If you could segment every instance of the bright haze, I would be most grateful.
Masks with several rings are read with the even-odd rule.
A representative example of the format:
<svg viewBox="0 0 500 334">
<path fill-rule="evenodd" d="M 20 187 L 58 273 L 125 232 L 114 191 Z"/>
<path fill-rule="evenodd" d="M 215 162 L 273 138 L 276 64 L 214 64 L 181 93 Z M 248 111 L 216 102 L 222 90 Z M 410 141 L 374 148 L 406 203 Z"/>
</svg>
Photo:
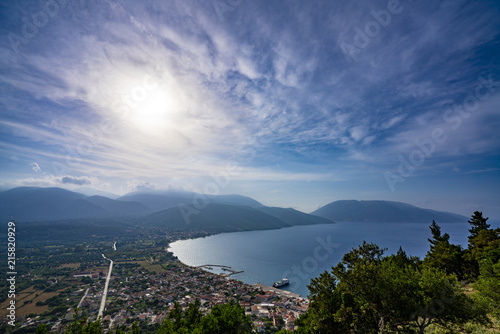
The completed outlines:
<svg viewBox="0 0 500 334">
<path fill-rule="evenodd" d="M 469 215 L 476 209 L 500 221 L 500 3 L 496 1 L 436 1 L 384 0 L 295 1 L 239 0 L 192 1 L 181 0 L 141 1 L 92 0 L 27 1 L 4 1 L 0 8 L 0 63 L 0 173 L 2 190 L 19 186 L 60 187 L 78 191 L 80 187 L 119 194 L 136 190 L 167 189 L 250 196 L 269 206 L 293 207 L 308 213 L 332 201 L 343 199 L 377 199 L 401 201 L 427 208 Z"/>
</svg>

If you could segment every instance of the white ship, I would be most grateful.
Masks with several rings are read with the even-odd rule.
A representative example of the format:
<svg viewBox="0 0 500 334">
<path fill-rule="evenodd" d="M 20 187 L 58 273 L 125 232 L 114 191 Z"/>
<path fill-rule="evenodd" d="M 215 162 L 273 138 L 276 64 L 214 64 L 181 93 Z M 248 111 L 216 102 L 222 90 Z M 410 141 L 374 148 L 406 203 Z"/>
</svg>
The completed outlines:
<svg viewBox="0 0 500 334">
<path fill-rule="evenodd" d="M 288 285 L 290 283 L 288 279 L 287 278 L 283 278 L 283 279 L 274 283 L 273 282 L 273 287 L 278 288 L 282 287 L 283 286 Z"/>
</svg>

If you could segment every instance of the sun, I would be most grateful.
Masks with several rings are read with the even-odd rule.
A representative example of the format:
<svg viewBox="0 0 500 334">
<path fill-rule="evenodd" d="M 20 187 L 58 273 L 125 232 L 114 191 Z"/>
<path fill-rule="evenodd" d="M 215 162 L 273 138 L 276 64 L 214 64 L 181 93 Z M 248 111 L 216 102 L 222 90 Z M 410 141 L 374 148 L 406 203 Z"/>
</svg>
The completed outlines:
<svg viewBox="0 0 500 334">
<path fill-rule="evenodd" d="M 167 130 L 178 110 L 178 105 L 173 97 L 166 91 L 159 88 L 146 94 L 148 95 L 140 101 L 137 101 L 133 108 L 131 108 L 129 120 L 133 125 L 147 133 L 154 134 L 158 134 Z"/>
<path fill-rule="evenodd" d="M 150 75 L 136 69 L 130 67 L 130 71 L 121 71 L 115 75 L 110 75 L 110 82 L 109 87 L 113 87 L 110 91 L 113 96 L 111 103 L 111 109 L 119 121 L 130 131 L 137 132 L 154 137 L 167 136 L 172 133 L 172 129 L 178 127 L 179 123 L 182 123 L 183 115 L 188 101 L 185 96 L 184 92 L 176 79 L 172 76 L 167 74 L 159 75 Z"/>
</svg>

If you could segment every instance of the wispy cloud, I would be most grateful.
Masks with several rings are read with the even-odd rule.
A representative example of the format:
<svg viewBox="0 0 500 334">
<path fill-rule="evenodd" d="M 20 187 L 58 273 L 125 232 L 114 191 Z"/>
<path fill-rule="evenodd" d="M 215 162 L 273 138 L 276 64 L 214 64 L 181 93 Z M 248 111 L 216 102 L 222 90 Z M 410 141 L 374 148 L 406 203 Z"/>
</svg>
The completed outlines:
<svg viewBox="0 0 500 334">
<path fill-rule="evenodd" d="M 37 164 L 39 163 L 34 162 L 29 164 L 32 168 L 32 170 L 35 172 L 39 172 L 41 169 L 39 165 Z"/>
<path fill-rule="evenodd" d="M 387 1 L 374 1 L 309 3 L 298 1 L 283 3 L 247 1 L 220 17 L 212 4 L 195 1 L 108 1 L 71 2 L 33 38 L 16 52 L 6 40 L 1 45 L 0 103 L 2 107 L 0 139 L 3 165 L 12 172 L 18 158 L 31 174 L 36 167 L 28 165 L 36 161 L 43 172 L 59 178 L 71 175 L 98 177 L 100 185 L 105 179 L 137 180 L 137 184 L 123 186 L 130 188 L 158 184 L 160 179 L 192 180 L 221 169 L 229 161 L 237 160 L 244 171 L 241 179 L 319 180 L 355 180 L 357 175 L 372 173 L 377 177 L 401 155 L 414 149 L 416 140 L 428 137 L 434 128 L 450 126 L 442 118 L 449 105 L 461 101 L 474 90 L 478 76 L 500 78 L 496 43 L 499 33 L 499 7 L 492 3 L 461 0 L 453 2 L 400 1 L 401 10 L 352 57 L 345 53 L 343 43 L 354 43 L 358 29 L 364 32 L 369 22 L 377 22 L 372 13 L 387 9 Z M 422 170 L 444 169 L 445 159 L 471 159 L 497 150 L 499 139 L 494 130 L 498 122 L 498 98 L 492 97 L 482 102 L 476 114 L 464 121 L 459 130 L 447 132 L 448 140 L 437 148 Z M 4 5 L 0 33 L 5 36 L 10 32 L 22 33 L 23 17 L 40 8 L 25 0 L 25 6 L 14 4 Z M 335 170 L 331 174 L 325 173 L 324 168 Z M 248 149 L 255 152 L 249 160 Z"/>
<path fill-rule="evenodd" d="M 95 184 L 98 182 L 97 178 L 85 177 L 66 176 L 59 179 L 62 184 L 70 184 L 82 186 L 83 185 L 90 185 Z"/>
</svg>

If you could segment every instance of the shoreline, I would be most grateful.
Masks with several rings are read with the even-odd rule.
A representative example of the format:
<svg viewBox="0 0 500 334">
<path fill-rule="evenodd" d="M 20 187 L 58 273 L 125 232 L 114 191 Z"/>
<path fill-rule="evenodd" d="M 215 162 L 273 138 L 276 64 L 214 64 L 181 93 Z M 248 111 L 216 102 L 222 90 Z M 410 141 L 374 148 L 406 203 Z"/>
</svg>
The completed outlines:
<svg viewBox="0 0 500 334">
<path fill-rule="evenodd" d="M 262 289 L 264 291 L 272 291 L 278 295 L 283 296 L 300 299 L 304 300 L 308 300 L 308 298 L 304 297 L 299 294 L 285 290 L 280 289 L 265 285 L 261 283 L 254 283 L 256 284 L 252 284 L 252 286 Z"/>
<path fill-rule="evenodd" d="M 248 283 L 230 276 L 237 274 L 244 272 L 245 271 L 237 271 L 236 273 L 228 275 L 226 274 L 218 274 L 204 268 L 205 266 L 209 266 L 227 268 L 232 268 L 231 266 L 223 265 L 216 265 L 212 264 L 208 265 L 201 265 L 197 266 L 189 265 L 183 262 L 177 258 L 177 261 L 184 266 L 194 269 L 199 269 L 214 275 L 220 276 L 227 279 L 234 280 L 247 285 L 254 287 L 259 288 L 264 291 L 272 291 L 279 295 L 291 298 L 295 298 L 304 300 L 308 301 L 308 298 L 296 293 L 276 288 L 263 284 L 259 282 L 255 283 Z M 170 250 L 170 248 L 167 250 L 173 254 Z"/>
</svg>

